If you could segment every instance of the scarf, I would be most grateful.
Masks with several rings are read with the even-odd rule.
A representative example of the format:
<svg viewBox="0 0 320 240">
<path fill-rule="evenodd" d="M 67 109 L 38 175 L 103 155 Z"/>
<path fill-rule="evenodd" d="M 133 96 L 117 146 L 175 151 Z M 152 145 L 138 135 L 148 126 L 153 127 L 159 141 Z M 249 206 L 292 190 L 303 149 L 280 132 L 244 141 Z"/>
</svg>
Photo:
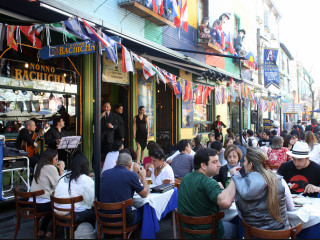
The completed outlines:
<svg viewBox="0 0 320 240">
<path fill-rule="evenodd" d="M 236 167 L 240 167 L 240 160 L 237 165 L 233 167 L 228 163 L 227 164 L 227 165 L 229 172 L 232 168 Z"/>
</svg>

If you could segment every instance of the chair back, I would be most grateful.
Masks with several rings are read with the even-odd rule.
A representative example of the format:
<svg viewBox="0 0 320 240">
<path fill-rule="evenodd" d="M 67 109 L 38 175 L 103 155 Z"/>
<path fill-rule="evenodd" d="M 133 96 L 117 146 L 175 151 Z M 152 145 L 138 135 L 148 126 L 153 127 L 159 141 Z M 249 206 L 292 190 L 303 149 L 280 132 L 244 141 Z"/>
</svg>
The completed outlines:
<svg viewBox="0 0 320 240">
<path fill-rule="evenodd" d="M 60 198 L 54 197 L 54 192 L 51 196 L 51 204 L 53 216 L 54 220 L 56 224 L 61 226 L 68 227 L 75 224 L 74 219 L 74 207 L 75 203 L 83 201 L 83 196 L 79 196 L 70 198 Z M 64 208 L 55 206 L 55 202 L 57 204 L 71 204 L 71 208 Z M 60 214 L 56 214 L 58 213 L 55 211 L 59 211 L 61 213 L 65 213 L 64 215 Z"/>
<path fill-rule="evenodd" d="M 266 239 L 286 239 L 290 238 L 292 239 L 296 239 L 297 234 L 301 233 L 302 228 L 302 224 L 300 223 L 296 226 L 292 228 L 285 230 L 264 230 L 256 228 L 251 226 L 243 220 L 242 221 L 242 225 L 244 229 L 245 233 L 245 239 L 251 239 L 252 237 Z"/>
<path fill-rule="evenodd" d="M 37 216 L 36 197 L 45 194 L 45 190 L 40 190 L 32 192 L 24 192 L 20 191 L 18 185 L 14 190 L 15 203 L 16 207 L 17 215 L 18 216 L 25 218 L 34 218 L 34 216 Z M 33 199 L 31 203 L 29 200 L 29 198 Z"/>
<path fill-rule="evenodd" d="M 182 235 L 183 231 L 185 233 L 196 235 L 203 234 L 210 234 L 212 235 L 212 239 L 216 239 L 216 230 L 217 222 L 223 218 L 224 216 L 224 212 L 220 212 L 216 214 L 208 216 L 200 217 L 196 217 L 186 216 L 180 213 L 179 213 L 176 208 L 175 213 L 176 211 L 176 219 L 178 228 L 179 236 L 180 239 L 184 238 Z M 211 224 L 211 228 L 204 230 L 194 230 L 186 228 L 181 226 L 182 223 L 186 224 L 195 225 L 200 225 Z"/>
<path fill-rule="evenodd" d="M 98 229 L 98 235 L 100 236 L 102 228 L 103 230 L 104 228 L 104 233 L 114 234 L 118 234 L 119 232 L 119 228 L 122 228 L 122 232 L 123 238 L 126 238 L 127 234 L 126 225 L 127 224 L 126 217 L 126 208 L 133 205 L 133 199 L 131 198 L 127 200 L 122 202 L 112 203 L 102 203 L 98 201 L 94 201 L 94 206 L 97 223 Z M 115 210 L 119 210 L 119 213 L 108 213 L 108 211 L 113 211 Z M 121 220 L 116 220 L 112 222 L 111 223 L 112 219 L 119 219 Z M 109 220 L 110 222 L 107 221 Z"/>
</svg>

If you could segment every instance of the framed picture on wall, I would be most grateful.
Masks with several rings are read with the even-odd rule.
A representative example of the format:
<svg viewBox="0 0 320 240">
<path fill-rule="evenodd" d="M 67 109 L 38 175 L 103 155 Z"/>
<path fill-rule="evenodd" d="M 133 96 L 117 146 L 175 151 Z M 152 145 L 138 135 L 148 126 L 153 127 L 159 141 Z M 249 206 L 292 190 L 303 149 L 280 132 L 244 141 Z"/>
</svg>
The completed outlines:
<svg viewBox="0 0 320 240">
<path fill-rule="evenodd" d="M 137 109 L 141 106 L 145 106 L 146 112 L 147 117 L 148 115 L 149 123 L 149 137 L 155 136 L 154 135 L 154 103 L 153 99 L 154 89 L 154 85 L 153 78 L 146 79 L 144 78 L 142 70 L 138 70 L 137 73 Z"/>
<path fill-rule="evenodd" d="M 187 102 L 182 101 L 182 128 L 192 128 L 193 126 L 193 102 L 194 101 L 190 100 Z"/>
</svg>

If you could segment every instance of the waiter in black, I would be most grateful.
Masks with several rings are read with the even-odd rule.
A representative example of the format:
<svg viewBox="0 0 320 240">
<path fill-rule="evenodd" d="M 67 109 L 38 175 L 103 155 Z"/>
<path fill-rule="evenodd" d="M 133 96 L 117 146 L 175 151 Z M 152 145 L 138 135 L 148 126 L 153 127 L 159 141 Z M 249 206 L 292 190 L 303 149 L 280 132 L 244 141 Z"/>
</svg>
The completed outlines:
<svg viewBox="0 0 320 240">
<path fill-rule="evenodd" d="M 118 126 L 117 118 L 114 113 L 111 112 L 111 106 L 109 102 L 107 102 L 103 104 L 103 111 L 101 114 L 101 135 L 102 139 L 101 146 L 101 151 L 102 155 L 105 155 L 111 151 L 114 139 L 115 130 L 119 127 Z"/>
<path fill-rule="evenodd" d="M 214 122 L 211 127 L 211 130 L 214 130 L 215 134 L 220 133 L 222 132 L 222 128 L 226 128 L 226 126 L 221 120 L 221 116 L 219 115 L 217 115 L 217 121 Z"/>
<path fill-rule="evenodd" d="M 115 131 L 114 139 L 117 140 L 119 140 L 123 142 L 125 141 L 125 126 L 124 121 L 122 116 L 123 112 L 123 105 L 121 104 L 117 104 L 115 107 L 115 115 L 117 120 L 118 126 L 118 127 Z"/>
</svg>

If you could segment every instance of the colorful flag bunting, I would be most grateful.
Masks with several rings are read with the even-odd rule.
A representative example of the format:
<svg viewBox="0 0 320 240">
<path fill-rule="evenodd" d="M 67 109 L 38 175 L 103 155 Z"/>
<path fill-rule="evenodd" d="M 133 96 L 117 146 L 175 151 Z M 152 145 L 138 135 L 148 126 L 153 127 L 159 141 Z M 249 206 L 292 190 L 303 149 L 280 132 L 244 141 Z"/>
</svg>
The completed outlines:
<svg viewBox="0 0 320 240">
<path fill-rule="evenodd" d="M 88 35 L 86 34 L 84 30 L 81 26 L 78 20 L 79 19 L 73 18 L 75 19 L 72 19 L 64 21 L 64 24 L 74 33 L 80 38 L 81 38 L 85 40 L 89 40 L 90 39 Z"/>
<path fill-rule="evenodd" d="M 196 95 L 195 105 L 196 104 L 202 104 L 203 102 L 203 88 L 204 86 L 200 84 L 199 84 L 197 88 Z"/>
<path fill-rule="evenodd" d="M 132 72 L 134 73 L 135 71 L 134 64 L 132 60 L 132 57 L 130 51 L 129 51 L 122 45 L 121 44 L 122 50 L 122 72 Z"/>
<path fill-rule="evenodd" d="M 206 86 L 203 98 L 203 104 L 207 104 L 208 97 L 209 97 L 211 92 L 213 91 L 214 87 L 212 87 Z"/>
<path fill-rule="evenodd" d="M 28 39 L 28 40 L 34 45 L 32 46 L 40 49 L 41 47 L 41 42 L 37 37 L 36 39 L 34 27 L 32 26 L 20 26 L 21 33 L 22 32 Z"/>
<path fill-rule="evenodd" d="M 8 25 L 7 28 L 7 45 L 8 47 L 12 47 L 14 50 L 18 51 L 16 42 L 14 38 L 14 34 L 15 32 L 16 26 L 12 25 Z"/>
</svg>

